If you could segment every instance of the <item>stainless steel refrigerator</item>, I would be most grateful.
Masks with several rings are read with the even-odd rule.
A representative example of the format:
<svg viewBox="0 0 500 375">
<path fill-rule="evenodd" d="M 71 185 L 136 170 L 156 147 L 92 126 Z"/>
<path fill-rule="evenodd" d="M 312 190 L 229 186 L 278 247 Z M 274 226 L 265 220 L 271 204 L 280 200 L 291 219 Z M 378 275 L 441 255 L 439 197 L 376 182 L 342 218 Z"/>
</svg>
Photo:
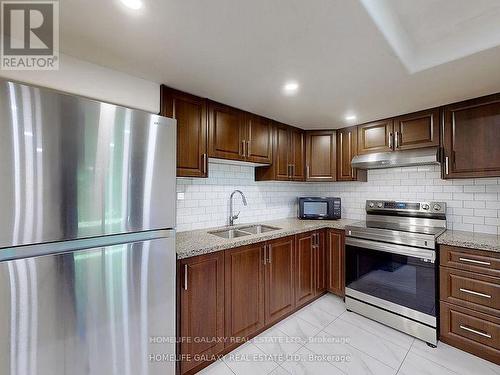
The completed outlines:
<svg viewBox="0 0 500 375">
<path fill-rule="evenodd" d="M 166 375 L 175 373 L 175 189 L 176 125 L 174 120 L 140 111 L 0 79 L 0 375 Z"/>
</svg>

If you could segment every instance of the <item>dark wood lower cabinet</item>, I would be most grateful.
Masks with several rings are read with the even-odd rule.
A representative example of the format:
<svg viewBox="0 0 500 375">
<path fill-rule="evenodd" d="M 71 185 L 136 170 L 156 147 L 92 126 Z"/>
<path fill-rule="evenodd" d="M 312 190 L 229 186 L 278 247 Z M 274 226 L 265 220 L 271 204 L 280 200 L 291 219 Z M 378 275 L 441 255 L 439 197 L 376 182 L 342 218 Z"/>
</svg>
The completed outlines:
<svg viewBox="0 0 500 375">
<path fill-rule="evenodd" d="M 265 323 L 264 310 L 264 249 L 265 243 L 258 243 L 227 251 L 225 253 L 225 330 L 227 341 L 226 346 L 229 346 L 263 327 Z"/>
<path fill-rule="evenodd" d="M 192 374 L 209 365 L 219 355 L 225 354 L 317 298 L 330 289 L 330 263 L 338 267 L 340 259 L 333 261 L 332 257 L 343 253 L 339 248 L 329 246 L 333 235 L 340 239 L 336 242 L 338 246 L 343 246 L 342 232 L 333 230 L 318 230 L 190 258 L 178 261 L 178 334 L 182 339 L 178 347 L 178 354 L 183 355 L 184 360 L 179 363 L 180 374 Z M 343 290 L 343 285 L 336 285 L 336 290 Z M 193 356 L 203 356 L 194 362 Z M 336 249 L 333 255 L 329 255 L 332 248 Z"/>
<path fill-rule="evenodd" d="M 294 236 L 274 240 L 267 243 L 266 248 L 265 281 L 265 321 L 266 325 L 273 323 L 289 313 L 294 309 L 295 303 L 293 283 L 294 279 Z"/>
<path fill-rule="evenodd" d="M 315 270 L 315 287 L 316 295 L 319 295 L 323 293 L 327 290 L 327 268 L 326 245 L 326 230 L 321 230 L 316 232 L 316 241 L 314 258 Z"/>
<path fill-rule="evenodd" d="M 296 306 L 304 305 L 314 298 L 316 294 L 315 289 L 315 277 L 314 272 L 315 268 L 314 255 L 315 248 L 314 247 L 314 233 L 312 232 L 305 233 L 296 235 L 295 258 L 295 300 Z"/>
<path fill-rule="evenodd" d="M 446 343 L 500 365 L 500 318 L 478 312 L 452 304 L 440 302 L 440 340 Z"/>
<path fill-rule="evenodd" d="M 440 324 L 440 340 L 446 343 L 500 365 L 500 277 L 498 277 L 500 268 L 500 253 L 475 250 L 450 246 L 440 246 L 440 253 Z"/>
<path fill-rule="evenodd" d="M 344 296 L 345 292 L 345 265 L 344 232 L 339 230 L 329 229 L 327 233 L 327 270 L 328 274 L 327 279 L 328 284 L 327 289 L 331 292 L 340 296 Z"/>
<path fill-rule="evenodd" d="M 180 355 L 191 356 L 180 363 L 180 372 L 185 373 L 206 361 L 204 360 L 195 360 L 195 356 L 210 356 L 215 355 L 224 349 L 224 341 L 220 340 L 224 335 L 224 256 L 221 252 L 180 260 L 179 279 L 180 310 L 179 317 L 180 328 L 179 333 L 181 338 L 179 348 Z"/>
</svg>

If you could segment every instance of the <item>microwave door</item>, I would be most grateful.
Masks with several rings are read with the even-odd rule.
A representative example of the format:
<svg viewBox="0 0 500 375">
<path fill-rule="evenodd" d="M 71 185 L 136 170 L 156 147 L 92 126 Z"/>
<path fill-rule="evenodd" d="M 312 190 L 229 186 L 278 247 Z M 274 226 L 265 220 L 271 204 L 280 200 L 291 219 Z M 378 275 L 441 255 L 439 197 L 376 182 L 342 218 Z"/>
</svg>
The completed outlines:
<svg viewBox="0 0 500 375">
<path fill-rule="evenodd" d="M 304 202 L 303 203 L 303 212 L 304 216 L 309 217 L 327 217 L 328 215 L 328 202 L 322 201 L 306 201 Z"/>
</svg>

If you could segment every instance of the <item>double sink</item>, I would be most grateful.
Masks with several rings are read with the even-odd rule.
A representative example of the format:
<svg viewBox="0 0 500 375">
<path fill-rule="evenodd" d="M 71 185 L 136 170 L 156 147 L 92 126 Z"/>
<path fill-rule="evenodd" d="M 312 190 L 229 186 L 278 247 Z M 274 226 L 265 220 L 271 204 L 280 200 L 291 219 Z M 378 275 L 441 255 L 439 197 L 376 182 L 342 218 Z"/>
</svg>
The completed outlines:
<svg viewBox="0 0 500 375">
<path fill-rule="evenodd" d="M 208 232 L 210 234 L 223 238 L 230 239 L 242 237 L 254 234 L 260 234 L 280 230 L 281 228 L 266 225 L 262 225 L 253 225 L 247 226 L 231 229 L 226 229 Z"/>
</svg>

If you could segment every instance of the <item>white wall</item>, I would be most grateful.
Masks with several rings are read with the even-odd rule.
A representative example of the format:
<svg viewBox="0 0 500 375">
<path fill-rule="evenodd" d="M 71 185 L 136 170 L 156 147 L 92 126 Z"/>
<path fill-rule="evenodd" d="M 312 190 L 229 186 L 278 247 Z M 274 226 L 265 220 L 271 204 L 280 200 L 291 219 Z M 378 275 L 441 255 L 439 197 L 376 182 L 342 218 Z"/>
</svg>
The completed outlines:
<svg viewBox="0 0 500 375">
<path fill-rule="evenodd" d="M 427 201 L 431 200 L 447 202 L 448 206 L 447 212 L 448 226 L 451 229 L 500 234 L 500 179 L 496 178 L 457 180 L 441 180 L 438 166 L 414 167 L 373 170 L 368 172 L 368 182 L 306 183 L 262 182 L 254 182 L 254 168 L 247 166 L 235 166 L 209 163 L 209 179 L 177 178 L 177 191 L 185 193 L 185 200 L 178 200 L 177 225 L 178 231 L 227 225 L 229 195 L 235 189 L 242 189 L 248 200 L 248 207 L 243 207 L 239 197 L 235 198 L 236 210 L 241 210 L 239 223 L 251 222 L 296 216 L 296 197 L 304 195 L 338 196 L 342 198 L 342 217 L 361 221 L 365 216 L 365 202 L 369 199 L 383 199 Z"/>
<path fill-rule="evenodd" d="M 159 113 L 160 101 L 160 84 L 145 80 L 65 55 L 60 55 L 60 69 L 56 71 L 14 71 L 0 70 L 1 77 L 27 83 L 51 88 L 73 94 L 80 95 L 99 100 L 122 105 L 128 107 L 140 109 L 155 113 Z"/>
</svg>

